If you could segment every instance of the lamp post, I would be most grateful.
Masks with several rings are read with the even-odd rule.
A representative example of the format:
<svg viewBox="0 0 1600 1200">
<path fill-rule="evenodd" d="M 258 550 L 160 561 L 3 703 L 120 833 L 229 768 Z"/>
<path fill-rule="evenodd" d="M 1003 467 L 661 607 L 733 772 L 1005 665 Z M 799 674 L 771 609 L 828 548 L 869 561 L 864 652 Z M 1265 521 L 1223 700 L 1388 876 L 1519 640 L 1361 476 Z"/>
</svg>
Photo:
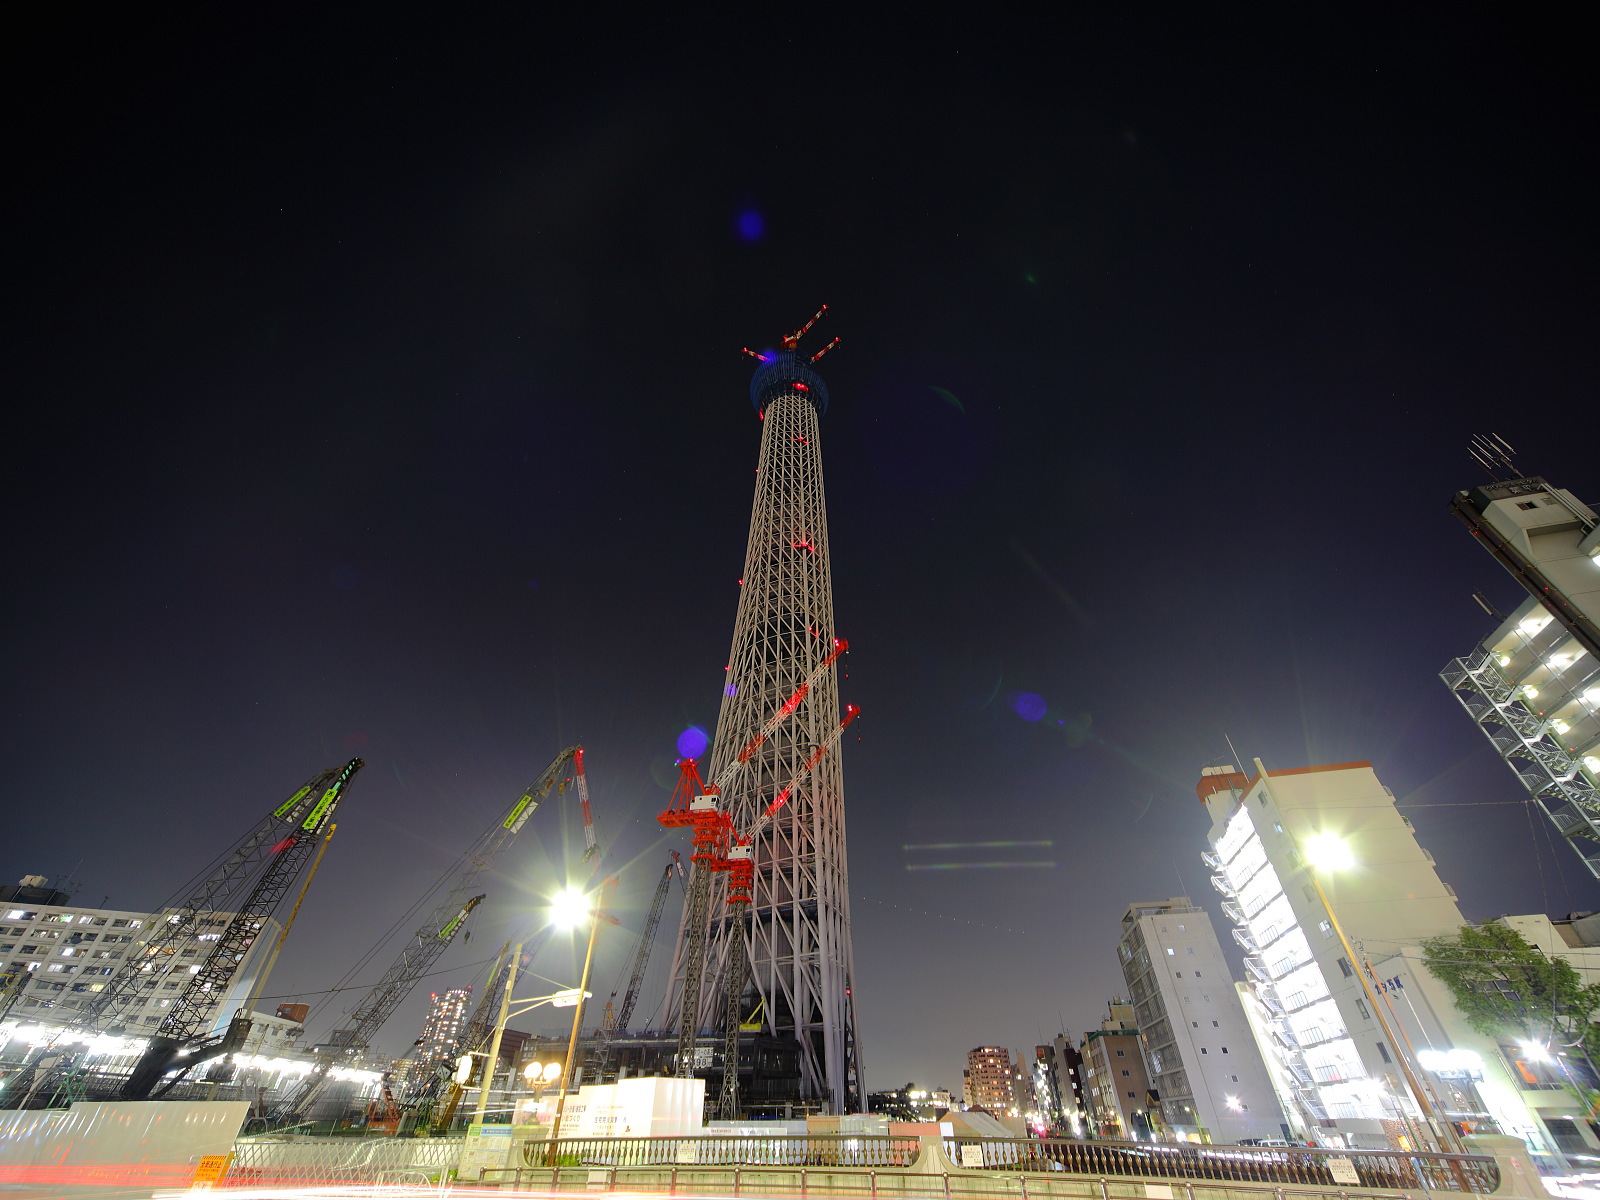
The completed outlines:
<svg viewBox="0 0 1600 1200">
<path fill-rule="evenodd" d="M 1294 838 L 1295 847 L 1307 865 L 1307 873 L 1317 896 L 1338 939 L 1353 973 L 1357 976 L 1371 1011 L 1392 1046 L 1410 1092 L 1434 1138 L 1448 1151 L 1453 1140 L 1444 1133 L 1447 1123 L 1442 1122 L 1411 1067 L 1404 1046 L 1384 1016 L 1384 1010 L 1372 988 L 1364 959 L 1356 955 L 1317 874 L 1318 865 L 1331 871 L 1354 865 L 1354 856 L 1342 839 L 1328 833 L 1318 833 L 1307 839 L 1304 845 Z M 1267 775 L 1257 759 L 1257 764 L 1263 778 Z"/>
<path fill-rule="evenodd" d="M 507 977 L 499 1013 L 483 1070 L 482 1082 L 473 1125 L 482 1126 L 505 1027 L 509 1018 L 546 1004 L 556 1007 L 576 1006 L 581 1012 L 581 1003 L 585 993 L 580 989 L 565 989 L 545 996 L 512 1000 L 517 968 L 522 956 L 523 944 L 519 942 L 514 949 L 507 968 Z M 519 1004 L 523 1006 L 512 1012 L 512 1004 Z M 586 968 L 583 983 L 587 985 L 588 973 Z"/>
<path fill-rule="evenodd" d="M 604 917 L 600 903 L 606 891 L 615 881 L 609 878 L 603 881 L 590 909 L 590 931 L 582 975 L 575 1006 L 568 1050 L 561 1072 L 557 1108 L 550 1135 L 550 1162 L 554 1162 L 556 1140 L 559 1136 L 580 1030 L 583 1012 L 583 1000 L 588 994 L 586 990 L 590 976 L 594 951 L 599 927 Z"/>
</svg>

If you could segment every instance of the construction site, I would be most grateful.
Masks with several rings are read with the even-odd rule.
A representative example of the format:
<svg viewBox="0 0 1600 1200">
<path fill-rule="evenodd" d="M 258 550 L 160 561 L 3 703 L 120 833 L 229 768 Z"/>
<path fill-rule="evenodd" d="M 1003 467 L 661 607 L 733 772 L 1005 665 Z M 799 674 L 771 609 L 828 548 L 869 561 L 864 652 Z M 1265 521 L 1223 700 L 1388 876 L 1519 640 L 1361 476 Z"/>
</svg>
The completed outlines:
<svg viewBox="0 0 1600 1200">
<path fill-rule="evenodd" d="M 586 1088 L 649 1078 L 694 1083 L 692 1122 L 813 1117 L 861 1112 L 860 1056 L 855 1027 L 839 742 L 860 711 L 838 701 L 839 664 L 849 645 L 835 634 L 818 430 L 829 392 L 813 366 L 839 339 L 807 358 L 797 347 L 824 310 L 770 351 L 744 351 L 757 362 L 749 396 L 763 427 L 754 506 L 720 714 L 707 762 L 681 757 L 670 802 L 657 816 L 665 851 L 627 866 L 655 877 L 654 891 L 617 988 L 598 1004 L 591 971 L 600 926 L 622 924 L 607 908 L 619 882 L 598 836 L 583 746 L 567 746 L 501 811 L 480 814 L 487 827 L 394 926 L 331 991 L 360 996 L 330 1030 L 307 1031 L 311 1005 L 264 1000 L 279 954 L 294 954 L 296 920 L 339 822 L 366 819 L 348 800 L 365 764 L 355 757 L 262 799 L 256 812 L 218 809 L 217 823 L 244 829 L 228 844 L 193 843 L 209 862 L 172 862 L 193 875 L 147 912 L 87 908 L 35 875 L 0 893 L 0 1109 L 56 1109 L 93 1101 L 245 1101 L 248 1132 L 428 1134 L 533 1121 L 559 1131 L 566 1099 Z M 421 1037 L 392 1019 L 471 929 L 498 867 L 514 861 L 519 833 L 570 795 L 582 820 L 582 886 L 559 895 L 472 980 L 443 979 Z M 559 927 L 589 938 L 581 980 L 548 996 L 522 996 L 528 971 Z M 543 1005 L 572 1022 L 569 1037 L 529 1036 L 509 1023 Z M 650 963 L 672 955 L 665 994 L 643 995 Z M 674 939 L 661 933 L 674 891 L 682 907 Z"/>
</svg>

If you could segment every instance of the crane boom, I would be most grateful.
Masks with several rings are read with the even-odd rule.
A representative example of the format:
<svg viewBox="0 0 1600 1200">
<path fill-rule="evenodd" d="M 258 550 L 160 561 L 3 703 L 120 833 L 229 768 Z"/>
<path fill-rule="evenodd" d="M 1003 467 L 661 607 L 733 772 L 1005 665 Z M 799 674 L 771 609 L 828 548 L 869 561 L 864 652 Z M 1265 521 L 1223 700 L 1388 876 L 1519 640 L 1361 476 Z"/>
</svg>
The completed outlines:
<svg viewBox="0 0 1600 1200">
<path fill-rule="evenodd" d="M 731 817 L 719 810 L 718 798 L 781 723 L 798 709 L 817 682 L 849 648 L 845 639 L 833 638 L 831 650 L 709 786 L 702 784 L 693 759 L 680 763 L 680 779 L 668 809 L 657 817 L 661 824 L 670 827 L 687 825 L 694 827 L 692 863 L 696 865 L 691 877 L 684 928 L 683 963 L 675 1070 L 677 1078 L 692 1078 L 710 899 L 710 872 L 718 869 L 729 840 Z"/>
<path fill-rule="evenodd" d="M 738 1036 L 742 1025 L 741 1007 L 747 964 L 745 933 L 745 914 L 751 902 L 754 870 L 754 842 L 811 771 L 838 743 L 844 732 L 859 714 L 859 706 L 847 705 L 844 718 L 824 742 L 816 747 L 746 834 L 734 838 L 718 867 L 730 872 L 726 903 L 730 910 L 733 930 L 726 971 L 725 1021 L 722 1086 L 719 1101 L 719 1116 L 724 1119 L 736 1119 L 739 1113 L 738 1056 Z"/>
<path fill-rule="evenodd" d="M 512 842 L 553 788 L 559 797 L 567 787 L 565 772 L 570 764 L 576 764 L 575 773 L 583 781 L 580 745 L 563 749 L 535 781 L 528 786 L 503 817 L 476 841 L 465 856 L 466 866 L 452 888 L 415 931 L 393 963 L 350 1016 L 348 1026 L 334 1031 L 330 1039 L 332 1050 L 320 1056 L 316 1066 L 285 1105 L 285 1115 L 302 1114 L 319 1092 L 336 1055 L 357 1053 L 368 1046 L 376 1034 L 453 941 L 474 908 L 486 897 L 475 890 L 498 856 Z M 599 851 L 594 837 L 591 814 L 586 804 L 583 811 L 587 848 L 584 857 L 598 860 Z M 579 796 L 587 796 L 587 783 L 583 782 Z"/>
<path fill-rule="evenodd" d="M 618 1031 L 626 1031 L 650 960 L 662 913 L 676 865 L 675 861 L 667 864 L 658 883 L 653 900 L 636 949 L 632 972 L 616 1021 Z M 674 851 L 674 861 L 678 857 Z"/>
<path fill-rule="evenodd" d="M 221 865 L 182 902 L 167 907 L 150 923 L 144 937 L 126 955 L 116 975 L 83 1011 L 78 1028 L 117 1033 L 127 1026 L 131 1011 L 154 970 L 175 958 L 179 946 L 196 938 L 202 921 L 217 911 L 228 911 L 228 903 L 271 857 L 283 840 L 311 827 L 320 828 L 363 761 L 354 759 L 344 767 L 320 771 L 270 813 L 239 842 Z"/>
</svg>

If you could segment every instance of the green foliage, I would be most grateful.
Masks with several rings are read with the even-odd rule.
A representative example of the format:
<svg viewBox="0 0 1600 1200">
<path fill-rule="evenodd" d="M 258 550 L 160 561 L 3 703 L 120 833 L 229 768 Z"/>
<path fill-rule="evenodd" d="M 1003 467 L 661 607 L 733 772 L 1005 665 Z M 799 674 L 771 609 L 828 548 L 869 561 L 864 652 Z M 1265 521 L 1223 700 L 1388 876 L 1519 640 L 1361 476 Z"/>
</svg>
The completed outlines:
<svg viewBox="0 0 1600 1200">
<path fill-rule="evenodd" d="M 1592 1020 L 1600 1007 L 1600 985 L 1585 986 L 1575 969 L 1562 958 L 1549 958 L 1509 926 L 1493 923 L 1480 926 L 1463 926 L 1457 935 L 1435 937 L 1422 943 L 1427 968 L 1450 989 L 1456 1004 L 1475 1030 L 1494 1038 L 1531 1041 L 1551 1047 L 1578 1046 L 1592 1058 L 1600 1058 L 1600 1037 Z"/>
</svg>

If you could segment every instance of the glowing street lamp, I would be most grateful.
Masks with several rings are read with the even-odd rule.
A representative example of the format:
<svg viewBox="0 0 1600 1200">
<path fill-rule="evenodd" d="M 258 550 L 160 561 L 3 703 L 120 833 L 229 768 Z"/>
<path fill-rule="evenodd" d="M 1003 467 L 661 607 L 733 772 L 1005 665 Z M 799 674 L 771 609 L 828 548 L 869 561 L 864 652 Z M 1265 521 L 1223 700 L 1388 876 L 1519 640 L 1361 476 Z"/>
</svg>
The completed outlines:
<svg viewBox="0 0 1600 1200">
<path fill-rule="evenodd" d="M 1308 866 L 1307 874 L 1346 955 L 1346 959 L 1361 985 L 1370 1009 L 1392 1046 L 1408 1087 L 1420 1111 L 1436 1139 L 1443 1145 L 1447 1145 L 1446 1124 L 1442 1123 L 1412 1070 L 1405 1047 L 1409 1046 L 1409 1038 L 1397 1037 L 1384 1015 L 1384 1010 L 1372 988 L 1364 957 L 1357 956 L 1342 927 L 1318 876 L 1319 871 L 1332 872 L 1351 869 L 1356 865 L 1355 856 L 1346 840 L 1330 832 L 1323 831 L 1311 835 L 1302 842 L 1296 840 L 1296 847 Z M 1257 758 L 1256 765 L 1262 779 L 1268 778 L 1264 765 Z"/>
</svg>

